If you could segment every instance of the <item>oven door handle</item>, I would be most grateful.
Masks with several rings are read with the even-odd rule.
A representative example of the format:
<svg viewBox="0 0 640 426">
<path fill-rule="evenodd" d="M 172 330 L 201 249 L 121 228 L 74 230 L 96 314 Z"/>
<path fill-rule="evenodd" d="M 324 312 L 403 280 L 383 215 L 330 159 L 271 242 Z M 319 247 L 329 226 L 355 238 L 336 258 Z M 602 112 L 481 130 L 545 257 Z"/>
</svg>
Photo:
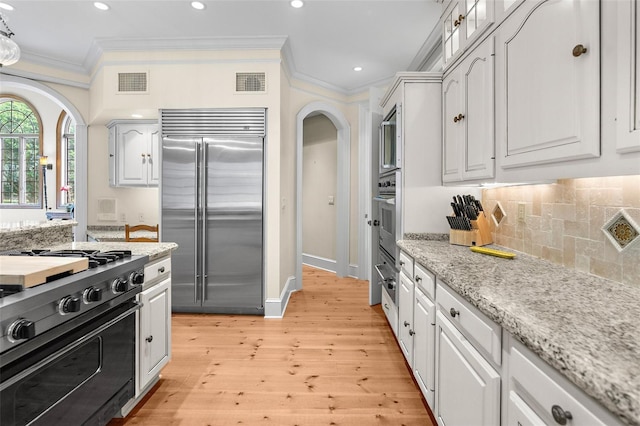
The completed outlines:
<svg viewBox="0 0 640 426">
<path fill-rule="evenodd" d="M 116 317 L 103 324 L 91 332 L 52 354 L 0 384 L 0 391 L 2 391 L 19 381 L 25 378 L 34 372 L 46 365 L 53 362 L 75 349 L 79 346 L 92 339 L 107 329 L 140 309 L 141 305 L 137 302 L 133 301 L 134 306 L 133 306 Z"/>
<path fill-rule="evenodd" d="M 386 198 L 377 196 L 372 198 L 374 199 L 372 200 L 379 202 L 391 205 L 395 205 L 395 197 L 391 198 Z"/>
</svg>

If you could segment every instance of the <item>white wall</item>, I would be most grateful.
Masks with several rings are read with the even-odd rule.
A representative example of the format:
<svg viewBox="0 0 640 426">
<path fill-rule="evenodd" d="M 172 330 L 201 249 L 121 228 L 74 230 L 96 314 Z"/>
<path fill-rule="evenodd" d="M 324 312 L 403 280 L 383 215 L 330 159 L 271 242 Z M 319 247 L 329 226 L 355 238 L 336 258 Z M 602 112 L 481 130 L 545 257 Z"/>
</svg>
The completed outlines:
<svg viewBox="0 0 640 426">
<path fill-rule="evenodd" d="M 331 121 L 324 115 L 317 115 L 304 119 L 303 178 L 303 220 L 303 253 L 310 255 L 332 260 L 336 260 L 336 210 L 335 201 L 337 181 L 337 130 Z M 329 203 L 329 197 L 333 197 L 334 203 Z"/>
</svg>

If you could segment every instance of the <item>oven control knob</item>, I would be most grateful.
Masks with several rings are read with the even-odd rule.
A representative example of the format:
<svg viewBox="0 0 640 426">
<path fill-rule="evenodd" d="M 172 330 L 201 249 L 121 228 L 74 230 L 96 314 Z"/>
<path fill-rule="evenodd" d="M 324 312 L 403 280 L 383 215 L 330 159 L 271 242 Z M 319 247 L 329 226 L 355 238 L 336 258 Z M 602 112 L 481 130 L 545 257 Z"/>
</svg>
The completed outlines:
<svg viewBox="0 0 640 426">
<path fill-rule="evenodd" d="M 114 294 L 123 293 L 128 290 L 128 281 L 125 279 L 121 278 L 117 278 L 113 280 L 111 287 L 112 291 Z"/>
<path fill-rule="evenodd" d="M 60 300 L 58 307 L 59 313 L 63 315 L 80 311 L 81 307 L 81 302 L 79 298 L 71 296 L 66 296 Z"/>
<path fill-rule="evenodd" d="M 20 340 L 24 340 L 29 339 L 35 337 L 36 331 L 34 322 L 23 319 L 19 319 L 10 325 L 7 331 L 7 336 L 9 341 L 13 343 Z"/>
<path fill-rule="evenodd" d="M 144 273 L 134 272 L 133 271 L 129 276 L 129 282 L 133 285 L 140 285 L 144 283 Z"/>
<path fill-rule="evenodd" d="M 101 300 L 102 298 L 102 289 L 94 288 L 95 287 L 92 287 L 85 289 L 83 293 L 83 300 L 85 304 L 87 304 L 97 302 Z"/>
</svg>

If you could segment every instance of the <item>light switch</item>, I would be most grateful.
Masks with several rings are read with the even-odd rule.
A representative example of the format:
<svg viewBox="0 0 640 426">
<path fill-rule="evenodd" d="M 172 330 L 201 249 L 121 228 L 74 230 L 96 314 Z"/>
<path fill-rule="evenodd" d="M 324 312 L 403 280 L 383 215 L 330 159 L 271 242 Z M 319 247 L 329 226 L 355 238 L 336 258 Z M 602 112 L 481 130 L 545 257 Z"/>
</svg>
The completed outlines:
<svg viewBox="0 0 640 426">
<path fill-rule="evenodd" d="M 329 205 L 334 205 L 335 203 L 335 198 L 334 196 L 330 196 L 329 195 L 328 200 Z"/>
</svg>

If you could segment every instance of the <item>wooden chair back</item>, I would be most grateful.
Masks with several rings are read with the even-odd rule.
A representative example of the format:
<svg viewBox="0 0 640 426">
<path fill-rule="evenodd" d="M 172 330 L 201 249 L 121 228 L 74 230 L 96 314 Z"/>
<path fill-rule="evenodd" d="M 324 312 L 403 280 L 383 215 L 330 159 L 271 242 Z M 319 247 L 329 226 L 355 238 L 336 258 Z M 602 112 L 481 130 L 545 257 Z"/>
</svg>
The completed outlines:
<svg viewBox="0 0 640 426">
<path fill-rule="evenodd" d="M 128 242 L 159 242 L 159 225 L 156 224 L 155 226 L 141 224 L 139 225 L 132 226 L 128 224 L 125 224 L 125 240 Z M 155 238 L 143 237 L 137 237 L 130 235 L 138 231 L 142 231 L 155 232 Z"/>
</svg>

